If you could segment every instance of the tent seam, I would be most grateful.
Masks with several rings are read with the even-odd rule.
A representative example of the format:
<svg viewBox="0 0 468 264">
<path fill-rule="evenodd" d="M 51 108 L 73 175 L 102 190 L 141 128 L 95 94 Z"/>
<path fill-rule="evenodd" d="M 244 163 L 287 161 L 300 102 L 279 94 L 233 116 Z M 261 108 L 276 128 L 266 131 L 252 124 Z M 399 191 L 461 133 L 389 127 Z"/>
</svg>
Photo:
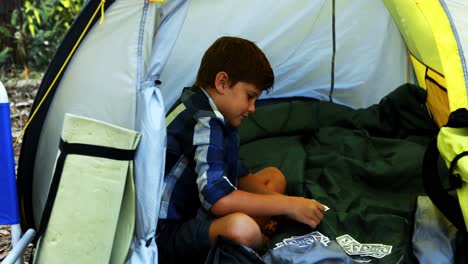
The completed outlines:
<svg viewBox="0 0 468 264">
<path fill-rule="evenodd" d="M 144 5 L 142 14 L 140 22 L 140 28 L 138 38 L 137 59 L 137 85 L 136 83 L 137 92 L 141 91 L 141 82 L 143 78 L 142 77 L 142 52 L 143 40 L 145 24 L 146 19 L 148 10 L 148 0 L 145 0 L 145 5 Z"/>
</svg>

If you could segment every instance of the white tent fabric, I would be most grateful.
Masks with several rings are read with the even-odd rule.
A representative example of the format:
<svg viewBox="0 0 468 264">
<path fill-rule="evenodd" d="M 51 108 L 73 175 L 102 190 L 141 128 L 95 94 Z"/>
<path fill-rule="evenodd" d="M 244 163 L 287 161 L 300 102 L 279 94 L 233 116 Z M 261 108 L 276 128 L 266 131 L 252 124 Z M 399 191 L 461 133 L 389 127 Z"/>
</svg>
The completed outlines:
<svg viewBox="0 0 468 264">
<path fill-rule="evenodd" d="M 151 68 L 152 75 L 160 75 L 162 93 L 165 101 L 166 111 L 175 102 L 184 86 L 191 86 L 194 82 L 201 57 L 209 45 L 220 36 L 227 35 L 244 37 L 255 42 L 264 50 L 274 69 L 276 79 L 274 89 L 268 94 L 263 94 L 261 98 L 276 98 L 298 96 L 328 100 L 331 82 L 332 38 L 332 0 L 287 2 L 287 6 L 277 1 L 237 1 L 222 0 L 218 1 L 190 1 L 182 4 L 187 6 L 187 14 L 176 14 L 170 18 L 176 20 L 178 26 L 183 19 L 183 23 L 178 31 L 173 25 L 167 31 L 159 30 L 158 35 L 177 36 L 174 46 L 161 73 Z M 405 45 L 393 20 L 382 1 L 368 0 L 347 1 L 336 0 L 336 44 L 334 102 L 354 107 L 365 107 L 376 102 L 397 86 L 408 81 L 407 72 L 408 65 Z M 156 46 L 153 54 L 162 54 Z M 257 12 L 264 9 L 268 5 L 268 12 Z"/>
<path fill-rule="evenodd" d="M 48 175 L 46 179 L 42 177 L 34 177 L 33 181 L 34 213 L 36 225 L 39 223 L 45 203 L 53 170 L 59 143 L 64 114 L 69 113 L 94 119 L 131 129 L 135 128 L 136 86 L 139 79 L 137 75 L 137 58 L 139 31 L 144 1 L 118 1 L 107 10 L 103 23 L 93 27 L 75 54 L 62 78 L 60 86 L 55 95 L 44 124 L 39 143 L 34 170 L 34 175 Z M 116 57 L 115 50 L 119 50 L 120 54 Z M 108 44 L 112 42 L 112 48 Z M 66 98 L 74 98 L 67 101 Z"/>
<path fill-rule="evenodd" d="M 164 169 L 166 132 L 165 127 L 164 109 L 162 100 L 162 96 L 157 87 L 153 85 L 143 87 L 138 96 L 138 119 L 141 120 L 138 130 L 142 133 L 142 140 L 135 159 L 135 174 L 140 176 L 135 177 L 137 205 L 137 223 L 134 238 L 132 242 L 131 249 L 132 253 L 127 263 L 157 263 L 158 255 L 154 237 L 156 229 L 156 222 L 158 217 L 160 196 L 162 192 Z"/>
<path fill-rule="evenodd" d="M 149 59 L 152 46 L 148 40 L 146 44 L 140 43 L 140 48 L 148 50 L 139 55 L 139 61 L 138 63 L 141 67 L 138 71 L 140 77 L 137 89 L 136 129 L 141 132 L 142 138 L 135 159 L 135 178 L 136 200 L 136 220 L 135 233 L 133 238 L 129 257 L 126 263 L 157 263 L 158 256 L 157 251 L 157 247 L 154 239 L 156 228 L 157 217 L 159 210 L 160 195 L 162 192 L 162 188 L 164 171 L 166 131 L 165 126 L 165 115 L 162 96 L 158 88 L 151 77 L 147 75 L 147 61 Z M 157 27 L 158 5 L 146 5 L 143 14 L 140 31 L 145 31 L 144 36 L 150 39 L 154 36 Z"/>
<path fill-rule="evenodd" d="M 51 153 L 57 153 L 63 119 L 65 112 L 96 119 L 130 129 L 137 129 L 142 132 L 143 137 L 140 145 L 146 146 L 138 149 L 135 165 L 135 176 L 137 203 L 136 228 L 132 246 L 131 263 L 155 263 L 157 258 L 155 242 L 145 245 L 148 238 L 154 236 L 159 202 L 158 196 L 158 188 L 162 183 L 164 161 L 165 127 L 162 97 L 155 85 L 145 85 L 148 62 L 150 58 L 156 29 L 157 17 L 157 6 L 146 1 L 135 0 L 131 1 L 117 1 L 106 11 L 103 23 L 93 27 L 76 52 L 65 73 L 51 105 L 41 135 L 34 172 L 44 177 L 34 177 L 34 210 L 35 222 L 39 223 L 47 196 L 55 158 Z M 135 123 L 136 117 L 140 122 Z M 90 67 L 81 67 L 86 64 Z M 66 101 L 65 98 L 74 98 Z"/>
<path fill-rule="evenodd" d="M 214 2 L 174 0 L 165 2 L 158 14 L 157 5 L 142 1 L 116 1 L 106 12 L 103 25 L 95 25 L 76 53 L 63 78 L 50 109 L 41 138 L 35 168 L 35 175 L 51 175 L 54 157 L 45 153 L 58 146 L 59 133 L 64 113 L 68 112 L 139 130 L 143 134 L 135 162 L 137 205 L 137 225 L 128 263 L 155 263 L 157 259 L 157 249 L 153 237 L 155 233 L 163 175 L 165 134 L 164 114 L 179 95 L 182 88 L 193 83 L 203 51 L 217 38 L 223 35 L 235 35 L 253 40 L 264 50 L 271 62 L 277 77 L 274 91 L 262 98 L 272 97 L 304 96 L 327 100 L 330 87 L 330 80 L 332 36 L 330 29 L 332 16 L 331 1 L 313 1 L 289 4 L 287 8 L 275 1 L 218 1 Z M 337 27 L 342 29 L 336 33 L 337 51 L 335 65 L 335 101 L 357 107 L 368 105 L 378 100 L 390 90 L 407 80 L 405 46 L 382 1 L 358 0 L 353 7 L 344 0 L 338 0 L 336 8 Z M 38 177 L 42 182 L 34 182 L 34 197 L 41 198 L 34 206 L 36 216 L 41 214 L 49 183 Z M 113 61 L 102 67 L 80 67 L 90 65 L 105 61 Z M 270 6 L 269 12 L 257 12 L 266 6 Z M 199 38 L 200 27 L 204 29 L 203 40 Z M 357 61 L 355 66 L 347 66 L 351 60 Z M 161 80 L 162 85 L 156 86 L 153 80 Z M 375 38 L 375 32 L 381 32 L 381 38 Z M 243 13 L 242 19 L 231 14 Z M 210 16 L 204 15 L 209 6 Z M 62 98 L 75 98 L 71 102 Z M 124 39 L 119 32 L 126 32 Z M 304 63 L 304 56 L 311 59 Z M 158 20 L 162 23 L 156 28 Z M 120 56 L 114 56 L 117 50 Z"/>
<path fill-rule="evenodd" d="M 154 263 L 158 263 L 158 255 L 157 248 L 154 237 L 156 232 L 156 228 L 163 185 L 166 137 L 165 122 L 165 112 L 162 95 L 159 88 L 154 81 L 159 79 L 157 72 L 161 70 L 165 65 L 165 61 L 171 49 L 171 43 L 173 43 L 176 35 L 164 35 L 156 34 L 154 41 L 154 49 L 158 46 L 158 55 L 152 59 L 151 67 L 152 71 L 147 71 L 154 74 L 146 74 L 145 81 L 138 91 L 137 102 L 137 130 L 141 132 L 142 138 L 135 159 L 135 178 L 137 205 L 137 221 L 135 234 L 131 247 L 131 254 L 126 264 Z M 156 5 L 150 5 L 149 13 L 160 14 L 161 24 L 157 30 L 169 31 L 178 23 L 166 23 L 167 19 L 183 6 L 180 1 L 172 1 L 156 11 Z M 148 34 L 149 37 L 155 34 Z M 178 11 L 180 14 L 184 11 Z M 153 28 L 157 27 L 153 24 Z"/>
</svg>

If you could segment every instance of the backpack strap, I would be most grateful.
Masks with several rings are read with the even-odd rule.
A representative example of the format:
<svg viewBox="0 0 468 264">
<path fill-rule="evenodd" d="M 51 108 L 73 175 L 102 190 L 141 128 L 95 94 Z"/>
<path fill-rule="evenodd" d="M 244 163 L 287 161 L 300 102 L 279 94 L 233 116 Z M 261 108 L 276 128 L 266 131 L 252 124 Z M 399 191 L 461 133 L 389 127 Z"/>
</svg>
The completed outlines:
<svg viewBox="0 0 468 264">
<path fill-rule="evenodd" d="M 440 178 L 438 174 L 438 169 L 437 165 L 440 154 L 437 144 L 437 137 L 435 137 L 427 147 L 424 157 L 422 173 L 424 187 L 427 194 L 434 204 L 459 231 L 466 233 L 467 231 L 462 209 L 458 200 L 444 189 Z M 447 164 L 450 164 L 449 169 L 449 174 L 450 190 L 461 188 L 463 184 L 462 178 L 455 172 L 458 163 L 460 159 L 468 155 L 468 151 L 462 151 L 454 156 L 451 160 L 447 160 Z M 451 113 L 448 123 L 443 127 L 454 128 L 468 128 L 468 111 L 465 109 L 459 109 Z"/>
</svg>

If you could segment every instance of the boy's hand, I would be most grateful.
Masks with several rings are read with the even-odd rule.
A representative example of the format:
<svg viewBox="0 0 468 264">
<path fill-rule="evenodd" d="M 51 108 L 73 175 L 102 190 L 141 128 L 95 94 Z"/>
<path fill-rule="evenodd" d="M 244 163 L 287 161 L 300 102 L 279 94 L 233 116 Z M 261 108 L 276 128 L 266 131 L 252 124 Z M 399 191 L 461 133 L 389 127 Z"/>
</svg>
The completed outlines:
<svg viewBox="0 0 468 264">
<path fill-rule="evenodd" d="M 317 226 L 323 218 L 324 213 L 326 208 L 320 203 L 315 200 L 305 198 L 301 197 L 289 197 L 290 201 L 290 209 L 288 215 L 290 218 L 308 225 L 313 228 Z"/>
</svg>

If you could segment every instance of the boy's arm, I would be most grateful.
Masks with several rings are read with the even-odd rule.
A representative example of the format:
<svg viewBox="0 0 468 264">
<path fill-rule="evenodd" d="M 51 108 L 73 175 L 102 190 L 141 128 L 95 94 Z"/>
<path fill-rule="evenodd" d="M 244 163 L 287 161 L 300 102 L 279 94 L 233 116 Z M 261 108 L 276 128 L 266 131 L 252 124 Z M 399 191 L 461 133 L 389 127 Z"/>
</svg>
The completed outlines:
<svg viewBox="0 0 468 264">
<path fill-rule="evenodd" d="M 294 197 L 277 194 L 259 194 L 247 192 L 236 189 L 224 175 L 224 139 L 222 133 L 222 124 L 218 119 L 204 118 L 200 118 L 195 128 L 193 143 L 196 147 L 195 156 L 196 167 L 195 170 L 198 175 L 197 182 L 199 189 L 202 204 L 205 208 L 210 209 L 212 213 L 219 216 L 223 216 L 231 213 L 242 212 L 252 217 L 259 216 L 285 215 L 291 218 L 313 227 L 317 226 L 320 221 L 323 218 L 324 206 L 314 200 L 306 199 L 302 197 Z"/>
<path fill-rule="evenodd" d="M 221 216 L 237 212 L 242 212 L 253 217 L 263 216 L 284 215 L 288 216 L 290 218 L 308 225 L 314 228 L 320 223 L 325 209 L 322 204 L 314 200 L 308 199 L 301 197 L 288 196 L 280 194 L 259 194 L 247 192 L 240 190 L 235 190 L 217 201 L 211 208 L 211 212 L 216 215 Z"/>
</svg>

